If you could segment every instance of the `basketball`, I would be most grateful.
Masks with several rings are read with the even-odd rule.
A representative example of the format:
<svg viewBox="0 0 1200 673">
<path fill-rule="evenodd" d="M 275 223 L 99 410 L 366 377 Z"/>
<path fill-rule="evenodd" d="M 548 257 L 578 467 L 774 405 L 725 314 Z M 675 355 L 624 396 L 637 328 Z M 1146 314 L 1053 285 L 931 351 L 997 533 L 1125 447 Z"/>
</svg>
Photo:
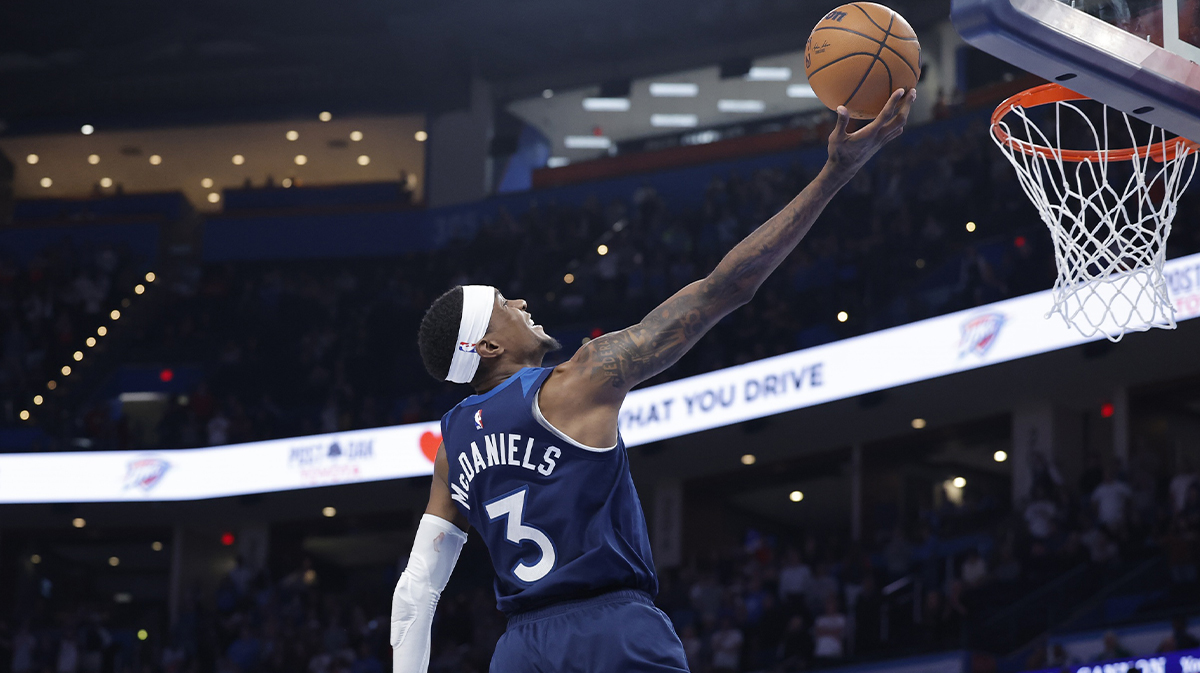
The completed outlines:
<svg viewBox="0 0 1200 673">
<path fill-rule="evenodd" d="M 846 107 L 851 117 L 858 119 L 872 119 L 879 114 L 892 92 L 901 88 L 907 89 L 915 86 L 920 76 L 920 45 L 914 30 L 904 18 L 890 8 L 871 2 L 855 2 L 838 7 L 825 15 L 812 31 L 805 48 L 805 69 L 811 87 L 822 103 L 834 111 L 840 105 Z"/>
</svg>

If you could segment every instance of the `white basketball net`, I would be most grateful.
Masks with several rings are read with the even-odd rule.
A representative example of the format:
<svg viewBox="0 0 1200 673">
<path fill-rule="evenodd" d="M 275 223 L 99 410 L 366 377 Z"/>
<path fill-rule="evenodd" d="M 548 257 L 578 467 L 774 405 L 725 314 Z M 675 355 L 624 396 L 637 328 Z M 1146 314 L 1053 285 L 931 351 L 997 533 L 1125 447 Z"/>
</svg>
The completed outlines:
<svg viewBox="0 0 1200 673">
<path fill-rule="evenodd" d="M 1174 329 L 1177 323 L 1162 272 L 1168 238 L 1178 201 L 1196 171 L 1196 155 L 1178 138 L 1176 157 L 1163 163 L 1154 162 L 1144 150 L 1130 160 L 1110 162 L 1108 109 L 1105 105 L 1100 130 L 1078 106 L 1069 102 L 1055 102 L 1053 143 L 1022 106 L 1014 106 L 1009 113 L 1020 120 L 1012 128 L 1007 122 L 1008 114 L 996 124 L 1011 137 L 1007 143 L 990 134 L 1016 170 L 1021 186 L 1038 210 L 1053 239 L 1058 277 L 1052 292 L 1054 304 L 1046 318 L 1056 313 L 1087 338 L 1102 334 L 1115 343 L 1128 331 L 1145 331 L 1153 327 Z M 1076 163 L 1063 160 L 1061 138 L 1064 120 L 1070 129 L 1089 130 L 1099 157 Z M 1116 148 L 1143 146 L 1167 140 L 1163 130 L 1151 126 L 1148 142 L 1136 138 L 1127 114 L 1121 113 L 1126 133 L 1114 128 L 1114 142 L 1130 143 Z M 1021 151 L 1039 146 L 1036 154 Z"/>
</svg>

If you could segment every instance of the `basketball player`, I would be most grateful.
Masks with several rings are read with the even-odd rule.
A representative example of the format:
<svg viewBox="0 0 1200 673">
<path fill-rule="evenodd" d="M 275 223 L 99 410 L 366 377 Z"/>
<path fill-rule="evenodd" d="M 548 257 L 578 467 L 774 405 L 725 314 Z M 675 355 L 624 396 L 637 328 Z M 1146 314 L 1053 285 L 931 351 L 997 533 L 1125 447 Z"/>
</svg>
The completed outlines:
<svg viewBox="0 0 1200 673">
<path fill-rule="evenodd" d="M 419 346 L 425 366 L 436 379 L 471 384 L 475 391 L 441 419 L 443 443 L 438 451 L 428 508 L 420 522 L 410 560 L 394 592 L 390 631 L 395 673 L 426 673 L 430 655 L 430 630 L 436 605 L 472 526 L 483 536 L 494 566 L 497 607 L 508 616 L 508 628 L 496 647 L 490 670 L 494 673 L 611 673 L 687 671 L 684 650 L 668 619 L 651 601 L 658 588 L 643 512 L 630 475 L 628 457 L 618 430 L 618 412 L 628 391 L 672 365 L 723 317 L 749 301 L 763 282 L 801 240 L 832 197 L 882 146 L 902 133 L 916 92 L 897 90 L 877 118 L 855 133 L 847 133 L 848 111 L 839 107 L 825 168 L 791 203 L 733 248 L 707 277 L 686 286 L 633 327 L 594 339 L 556 368 L 541 368 L 544 355 L 561 347 L 530 317 L 525 300 L 510 299 L 488 286 L 457 286 L 433 302 L 420 327 Z"/>
</svg>

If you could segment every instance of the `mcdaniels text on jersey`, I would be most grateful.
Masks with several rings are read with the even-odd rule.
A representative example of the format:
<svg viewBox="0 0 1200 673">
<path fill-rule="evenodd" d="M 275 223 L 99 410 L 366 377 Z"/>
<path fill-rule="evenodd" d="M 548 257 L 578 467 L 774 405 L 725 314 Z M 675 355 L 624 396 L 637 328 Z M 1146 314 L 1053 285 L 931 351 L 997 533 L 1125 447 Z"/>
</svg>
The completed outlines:
<svg viewBox="0 0 1200 673">
<path fill-rule="evenodd" d="M 491 467 L 498 465 L 507 465 L 536 471 L 547 478 L 551 475 L 562 452 L 558 447 L 551 445 L 535 450 L 535 441 L 534 437 L 524 438 L 518 434 L 493 433 L 483 437 L 484 447 L 482 453 L 476 441 L 470 442 L 470 457 L 465 450 L 458 455 L 458 462 L 462 469 L 457 482 L 450 485 L 452 499 L 469 509 L 468 496 L 471 483 L 478 474 Z M 532 463 L 531 459 L 540 453 L 539 463 Z"/>
</svg>

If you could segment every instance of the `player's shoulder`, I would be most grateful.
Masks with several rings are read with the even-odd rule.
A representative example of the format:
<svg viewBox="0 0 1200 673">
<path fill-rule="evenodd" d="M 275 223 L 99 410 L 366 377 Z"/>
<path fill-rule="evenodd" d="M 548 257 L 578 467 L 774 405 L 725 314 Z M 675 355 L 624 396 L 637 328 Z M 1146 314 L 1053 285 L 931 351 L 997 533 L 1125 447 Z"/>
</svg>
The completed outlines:
<svg viewBox="0 0 1200 673">
<path fill-rule="evenodd" d="M 554 367 L 526 367 L 515 373 L 499 385 L 487 392 L 474 394 L 465 398 L 443 415 L 443 421 L 466 411 L 473 412 L 480 407 L 491 404 L 511 402 L 512 398 L 530 398 L 540 389 L 540 385 L 553 371 Z"/>
</svg>

